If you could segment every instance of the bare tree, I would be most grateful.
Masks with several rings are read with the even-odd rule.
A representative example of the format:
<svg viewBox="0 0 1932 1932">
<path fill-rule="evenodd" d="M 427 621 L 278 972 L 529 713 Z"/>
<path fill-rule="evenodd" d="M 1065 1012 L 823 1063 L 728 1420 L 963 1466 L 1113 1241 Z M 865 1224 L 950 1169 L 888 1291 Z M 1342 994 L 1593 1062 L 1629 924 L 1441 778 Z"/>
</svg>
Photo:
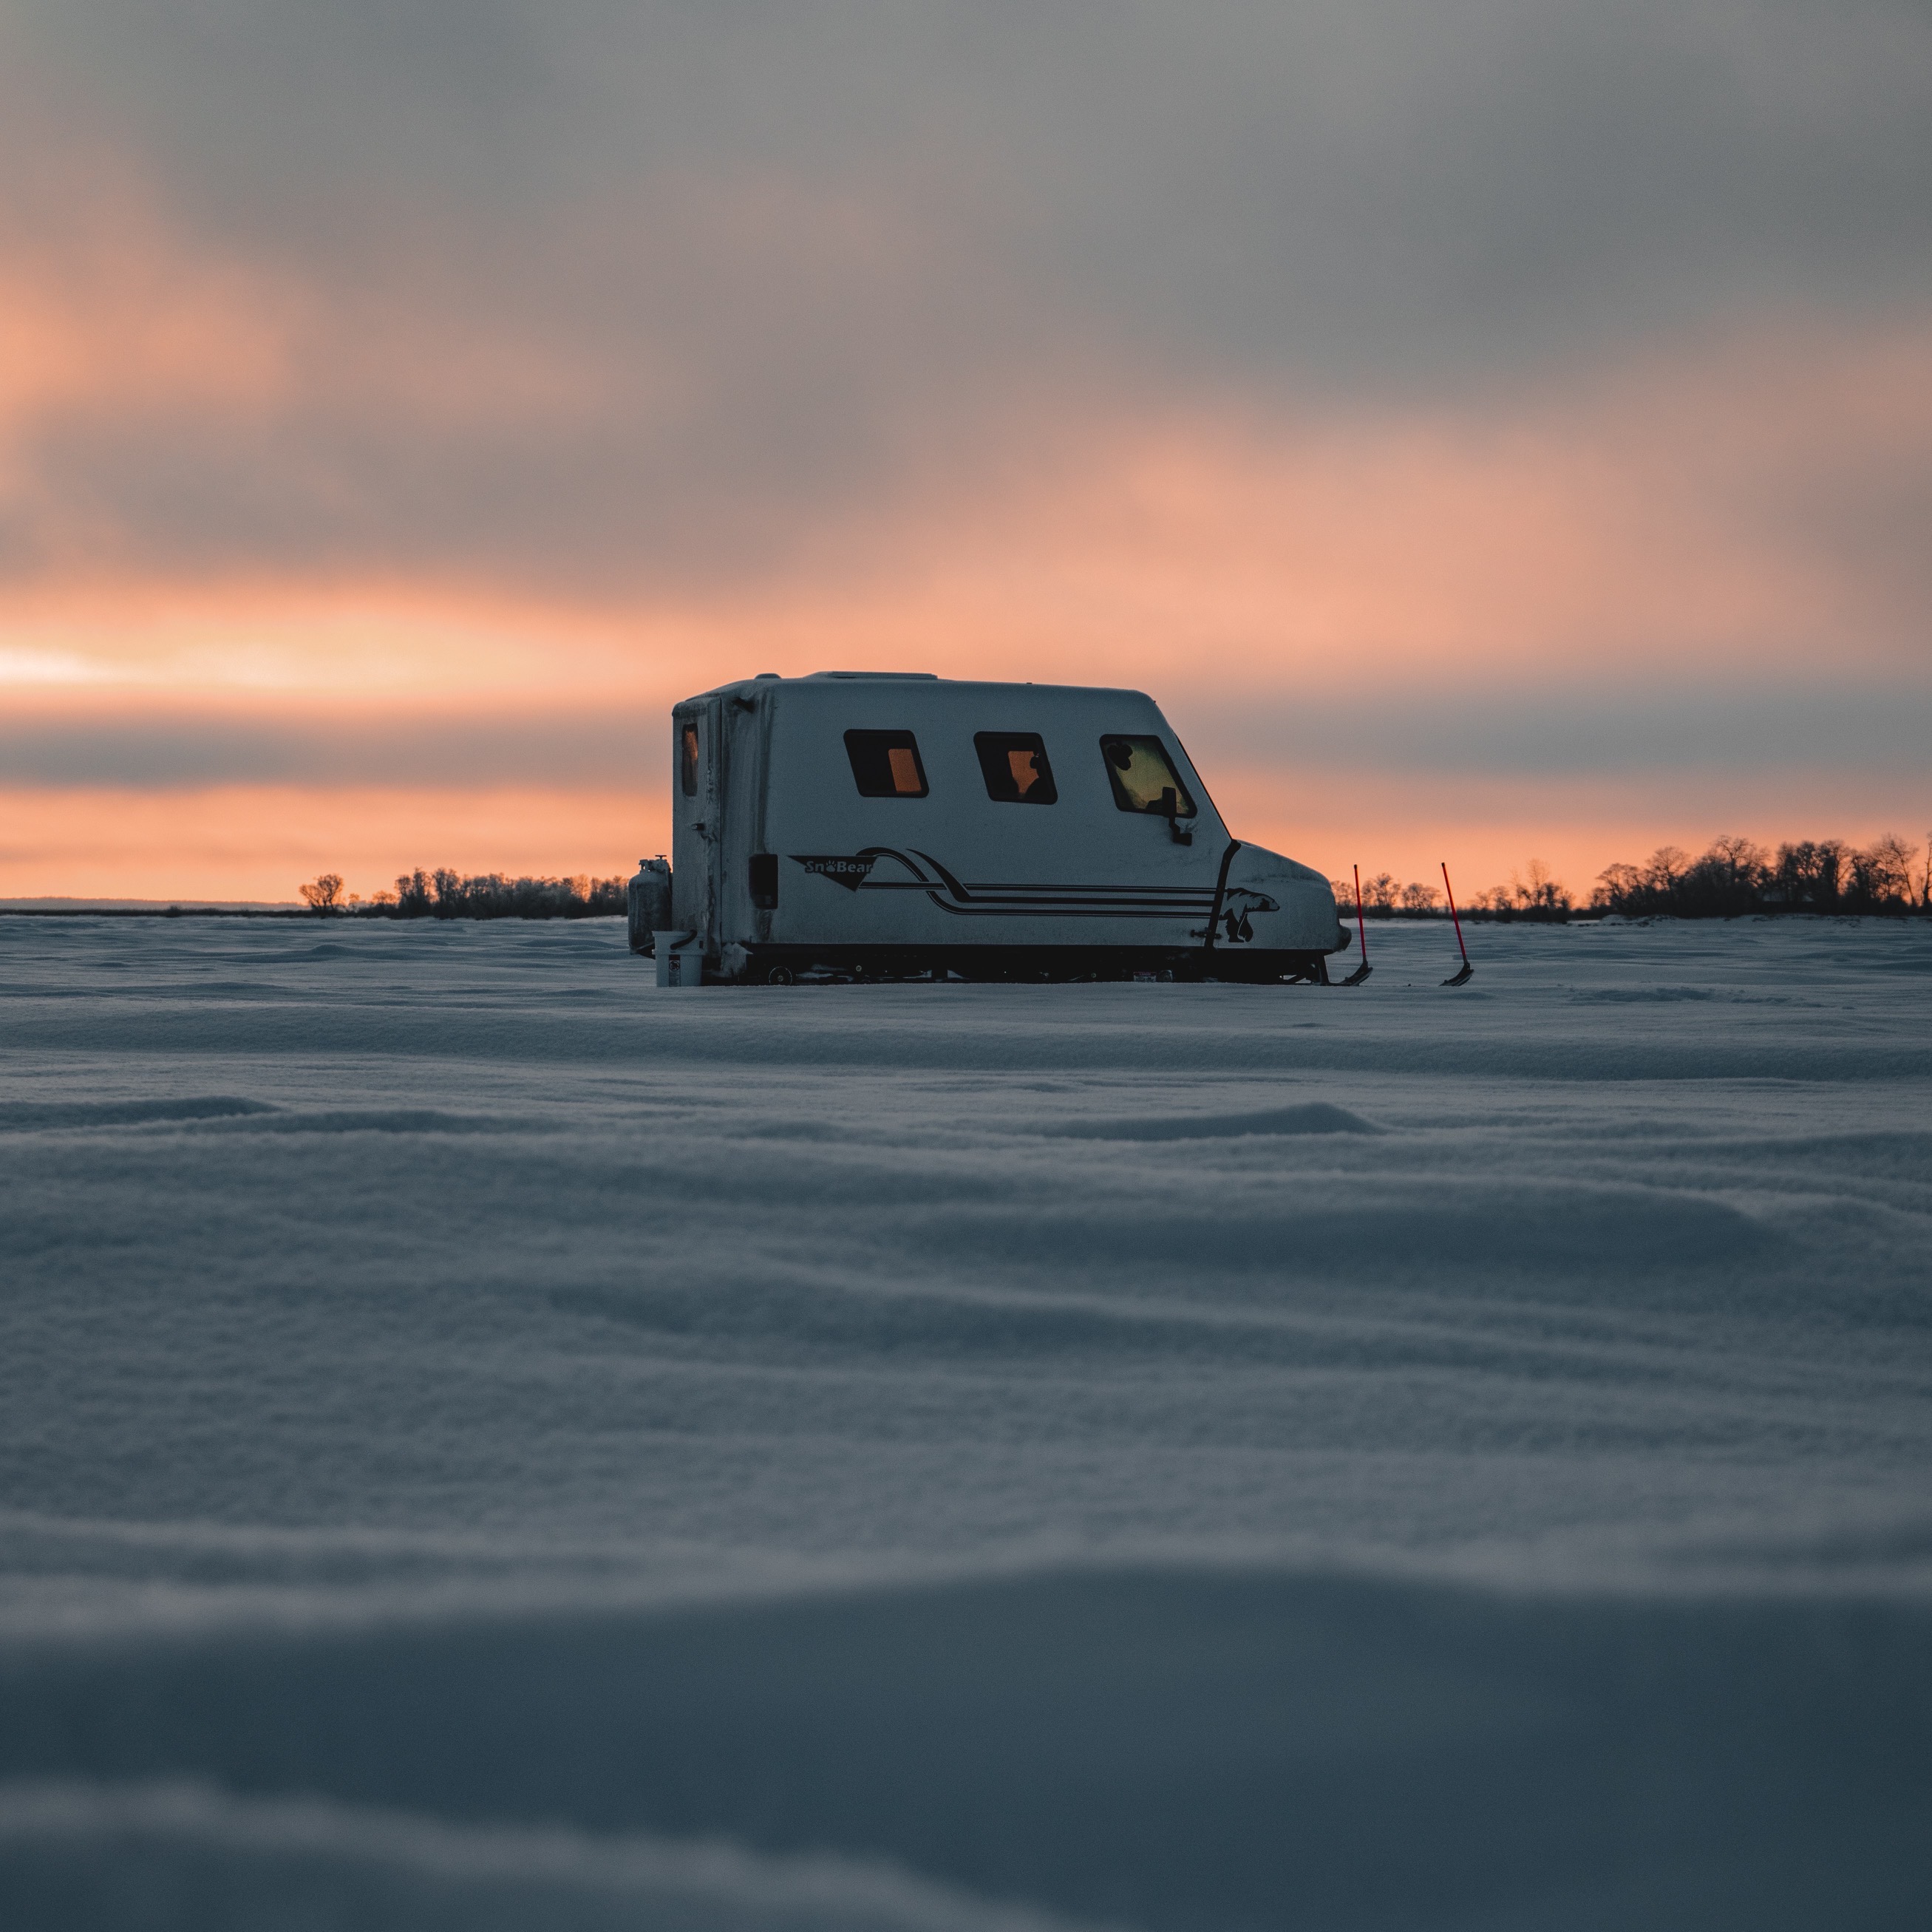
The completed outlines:
<svg viewBox="0 0 1932 1932">
<path fill-rule="evenodd" d="M 1550 913 L 1570 910 L 1573 902 L 1569 890 L 1554 878 L 1545 862 L 1532 856 L 1520 874 L 1513 873 L 1509 892 L 1515 905 L 1528 911 Z"/>
<path fill-rule="evenodd" d="M 1690 855 L 1682 849 L 1671 844 L 1658 848 L 1642 868 L 1644 884 L 1655 892 L 1669 894 L 1690 866 Z"/>
<path fill-rule="evenodd" d="M 302 884 L 298 889 L 300 896 L 316 914 L 326 915 L 338 908 L 344 882 L 340 875 L 331 872 L 321 874 L 315 880 Z"/>
<path fill-rule="evenodd" d="M 1912 896 L 1912 873 L 1918 850 L 1895 835 L 1888 833 L 1876 839 L 1870 848 L 1850 854 L 1853 895 L 1874 907 L 1898 904 L 1910 906 Z"/>
<path fill-rule="evenodd" d="M 1847 852 L 1843 840 L 1805 841 L 1780 846 L 1776 862 L 1776 878 L 1788 904 L 1795 907 L 1808 905 L 1822 910 L 1834 909 L 1840 894 L 1842 875 Z"/>
<path fill-rule="evenodd" d="M 1733 881 L 1747 882 L 1763 871 L 1770 860 L 1767 850 L 1748 838 L 1736 835 L 1720 835 L 1713 839 L 1701 862 L 1711 866 L 1726 867 Z"/>
<path fill-rule="evenodd" d="M 1392 910 L 1396 903 L 1400 889 L 1393 876 L 1384 871 L 1365 883 L 1363 890 L 1363 896 L 1368 908 L 1386 914 Z"/>
<path fill-rule="evenodd" d="M 1886 834 L 1876 842 L 1872 850 L 1880 858 L 1888 878 L 1894 882 L 1893 889 L 1896 896 L 1909 904 L 1912 898 L 1912 872 L 1918 849 L 1894 834 Z"/>
<path fill-rule="evenodd" d="M 1400 896 L 1400 905 L 1406 912 L 1417 914 L 1434 911 L 1439 896 L 1432 886 L 1420 883 L 1412 883 L 1403 887 Z"/>
<path fill-rule="evenodd" d="M 1612 911 L 1623 913 L 1636 908 L 1644 887 L 1644 876 L 1640 867 L 1620 861 L 1607 867 L 1598 876 L 1598 901 Z"/>
</svg>

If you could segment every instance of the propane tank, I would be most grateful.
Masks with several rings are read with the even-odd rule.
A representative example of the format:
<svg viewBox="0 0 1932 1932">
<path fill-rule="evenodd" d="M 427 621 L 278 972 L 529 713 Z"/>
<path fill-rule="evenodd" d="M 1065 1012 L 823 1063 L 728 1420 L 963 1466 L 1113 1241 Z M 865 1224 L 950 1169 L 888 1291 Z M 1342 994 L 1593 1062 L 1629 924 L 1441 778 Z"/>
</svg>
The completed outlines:
<svg viewBox="0 0 1932 1932">
<path fill-rule="evenodd" d="M 639 870 L 627 884 L 628 938 L 630 948 L 637 953 L 648 955 L 652 952 L 654 932 L 670 928 L 671 922 L 671 869 L 663 854 L 639 861 Z"/>
</svg>

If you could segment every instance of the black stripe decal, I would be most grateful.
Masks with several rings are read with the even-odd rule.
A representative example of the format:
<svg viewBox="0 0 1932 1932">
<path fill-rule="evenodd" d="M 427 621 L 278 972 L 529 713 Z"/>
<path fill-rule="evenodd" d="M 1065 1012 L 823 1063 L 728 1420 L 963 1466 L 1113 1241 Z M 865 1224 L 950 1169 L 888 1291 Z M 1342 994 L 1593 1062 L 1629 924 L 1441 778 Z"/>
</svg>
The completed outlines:
<svg viewBox="0 0 1932 1932">
<path fill-rule="evenodd" d="M 916 874 L 919 860 L 938 875 L 938 886 L 931 878 L 884 879 L 868 876 L 858 889 L 863 891 L 924 892 L 935 906 L 953 916 L 996 917 L 1196 918 L 1218 904 L 1220 888 L 1029 882 L 962 883 L 928 853 L 916 852 L 910 856 L 890 848 L 872 848 L 861 856 L 892 857 Z"/>
<path fill-rule="evenodd" d="M 956 904 L 928 888 L 928 898 L 941 910 L 956 916 L 1016 918 L 1045 917 L 1132 919 L 1197 919 L 1203 909 L 1199 903 L 1184 906 L 1151 904 L 1130 906 L 1102 906 L 1088 904 L 1006 905 L 976 902 L 966 904 Z"/>
</svg>

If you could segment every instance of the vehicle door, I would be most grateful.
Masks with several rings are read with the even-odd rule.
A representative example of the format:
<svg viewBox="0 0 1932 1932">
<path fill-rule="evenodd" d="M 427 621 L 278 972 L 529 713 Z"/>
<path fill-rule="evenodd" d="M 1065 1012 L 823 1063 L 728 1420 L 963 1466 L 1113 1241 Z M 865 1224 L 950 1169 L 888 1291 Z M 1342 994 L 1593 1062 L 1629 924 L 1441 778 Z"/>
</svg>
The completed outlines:
<svg viewBox="0 0 1932 1932">
<path fill-rule="evenodd" d="M 715 958 L 718 945 L 718 916 L 722 887 L 723 818 L 726 778 L 718 699 L 705 698 L 680 704 L 673 710 L 673 904 L 674 924 L 700 935 L 707 960 Z"/>
</svg>

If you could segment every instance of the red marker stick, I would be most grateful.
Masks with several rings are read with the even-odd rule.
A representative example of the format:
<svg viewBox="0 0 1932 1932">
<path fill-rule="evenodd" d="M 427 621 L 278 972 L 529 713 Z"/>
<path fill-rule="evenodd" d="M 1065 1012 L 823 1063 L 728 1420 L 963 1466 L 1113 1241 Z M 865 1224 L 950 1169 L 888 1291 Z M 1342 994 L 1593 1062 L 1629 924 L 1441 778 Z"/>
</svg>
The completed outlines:
<svg viewBox="0 0 1932 1932">
<path fill-rule="evenodd" d="M 1466 967 L 1469 964 L 1466 947 L 1461 930 L 1445 862 L 1441 862 L 1448 898 L 1462 957 Z"/>
</svg>

